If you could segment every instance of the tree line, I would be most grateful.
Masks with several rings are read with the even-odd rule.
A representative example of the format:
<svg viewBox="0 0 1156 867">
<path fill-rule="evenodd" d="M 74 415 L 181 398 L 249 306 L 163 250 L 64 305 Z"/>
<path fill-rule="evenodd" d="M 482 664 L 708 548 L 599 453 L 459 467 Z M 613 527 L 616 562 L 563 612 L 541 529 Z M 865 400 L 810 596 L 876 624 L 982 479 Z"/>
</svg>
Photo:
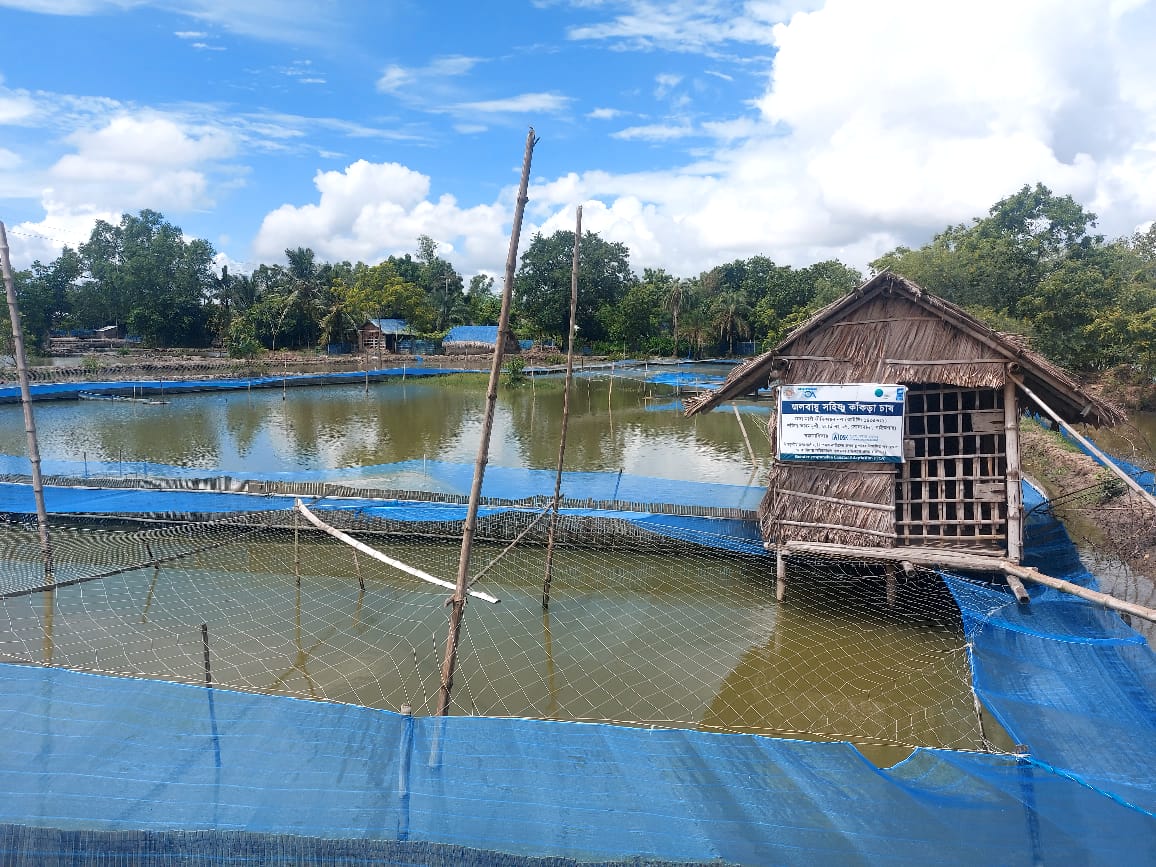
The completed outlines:
<svg viewBox="0 0 1156 867">
<path fill-rule="evenodd" d="M 440 254 L 435 240 L 421 235 L 415 252 L 376 263 L 320 262 L 310 248 L 286 249 L 286 264 L 260 265 L 247 274 L 215 273 L 213 247 L 201 239 L 187 239 L 159 213 L 147 210 L 123 217 L 117 226 L 99 220 L 87 241 L 46 265 L 38 261 L 15 277 L 28 341 L 43 348 L 51 332 L 119 325 L 153 347 L 223 347 L 236 356 L 355 343 L 357 329 L 371 318 L 404 318 L 416 336 L 435 339 L 458 324 L 496 325 L 501 306 L 491 277 L 480 274 L 467 280 Z M 1057 196 L 1038 183 L 994 204 L 986 216 L 946 228 L 921 248 L 898 247 L 869 264 L 874 274 L 888 267 L 964 308 L 999 330 L 1023 334 L 1047 357 L 1081 372 L 1128 363 L 1151 376 L 1156 370 L 1156 229 L 1111 241 L 1093 233 L 1097 218 L 1068 196 Z M 772 346 L 813 312 L 859 285 L 864 275 L 835 259 L 792 268 L 761 255 L 729 262 L 687 278 L 656 268 L 632 271 L 629 248 L 586 231 L 580 240 L 579 297 L 576 319 L 578 342 L 597 353 L 712 356 Z M 515 280 L 512 321 L 519 338 L 551 341 L 561 350 L 568 330 L 573 232 L 534 235 L 521 257 Z"/>
</svg>

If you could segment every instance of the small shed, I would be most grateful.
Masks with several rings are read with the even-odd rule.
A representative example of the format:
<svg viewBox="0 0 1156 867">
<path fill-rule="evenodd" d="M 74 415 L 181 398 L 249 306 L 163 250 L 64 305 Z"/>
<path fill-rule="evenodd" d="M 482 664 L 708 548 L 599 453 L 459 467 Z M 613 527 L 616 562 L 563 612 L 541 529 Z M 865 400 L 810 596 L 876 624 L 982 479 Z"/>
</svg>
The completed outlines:
<svg viewBox="0 0 1156 867">
<path fill-rule="evenodd" d="M 382 351 L 393 353 L 398 352 L 398 344 L 401 339 L 411 334 L 408 324 L 402 319 L 370 319 L 358 331 L 359 352 Z"/>
<path fill-rule="evenodd" d="M 497 345 L 499 326 L 469 326 L 463 325 L 452 328 L 441 341 L 445 354 L 473 354 L 492 353 Z M 512 334 L 508 334 L 503 353 L 520 353 L 521 346 Z"/>
<path fill-rule="evenodd" d="M 1045 403 L 1066 421 L 1108 426 L 1124 419 L 1121 410 L 1084 390 L 1071 376 L 1028 348 L 1021 338 L 997 333 L 959 307 L 933 295 L 895 273 L 885 271 L 811 317 L 773 349 L 738 366 L 717 390 L 701 393 L 687 402 L 688 415 L 706 411 L 726 401 L 772 387 L 779 398 L 770 426 L 773 457 L 759 514 L 760 529 L 768 550 L 836 553 L 836 549 L 901 549 L 934 560 L 935 551 L 1003 558 L 1017 564 L 1021 558 L 1023 515 L 1018 428 L 1022 402 L 1030 397 Z M 839 459 L 853 448 L 812 456 L 805 449 L 780 449 L 780 437 L 815 436 L 847 440 L 866 439 L 892 422 L 869 414 L 895 412 L 895 451 L 887 457 L 858 455 L 852 460 Z M 823 394 L 824 387 L 854 384 L 898 402 L 889 408 L 872 402 L 784 404 L 784 394 Z M 851 425 L 846 414 L 802 434 L 782 426 L 800 406 L 822 411 L 868 414 Z"/>
</svg>

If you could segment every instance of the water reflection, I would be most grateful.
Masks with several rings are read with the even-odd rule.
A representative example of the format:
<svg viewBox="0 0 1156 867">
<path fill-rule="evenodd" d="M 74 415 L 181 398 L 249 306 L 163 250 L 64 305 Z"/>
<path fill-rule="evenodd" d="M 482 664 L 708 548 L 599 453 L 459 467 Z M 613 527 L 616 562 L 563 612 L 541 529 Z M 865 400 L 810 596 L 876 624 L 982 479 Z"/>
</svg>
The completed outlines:
<svg viewBox="0 0 1156 867">
<path fill-rule="evenodd" d="M 463 373 L 442 378 L 372 383 L 367 394 L 362 384 L 292 388 L 283 395 L 280 389 L 172 395 L 167 405 L 90 401 L 38 403 L 36 409 L 42 459 L 112 464 L 120 474 L 138 473 L 147 462 L 243 477 L 263 473 L 337 470 L 420 459 L 473 463 L 486 399 L 484 376 Z M 624 471 L 629 474 L 744 484 L 751 473 L 739 426 L 729 411 L 687 420 L 675 405 L 663 411 L 650 411 L 654 403 L 671 404 L 673 388 L 616 376 L 615 380 L 578 378 L 571 406 L 566 469 Z M 493 466 L 551 469 L 556 465 L 563 395 L 562 378 L 539 378 L 516 387 L 500 388 L 490 459 Z M 23 455 L 26 451 L 20 407 L 0 405 L 0 454 Z M 754 415 L 746 422 L 758 446 L 764 423 Z"/>
</svg>

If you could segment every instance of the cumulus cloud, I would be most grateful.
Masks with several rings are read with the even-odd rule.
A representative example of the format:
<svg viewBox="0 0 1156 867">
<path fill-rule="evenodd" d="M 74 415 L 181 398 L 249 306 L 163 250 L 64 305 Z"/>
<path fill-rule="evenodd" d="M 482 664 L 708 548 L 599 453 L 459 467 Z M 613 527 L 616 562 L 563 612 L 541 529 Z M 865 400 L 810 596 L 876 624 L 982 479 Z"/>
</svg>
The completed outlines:
<svg viewBox="0 0 1156 867">
<path fill-rule="evenodd" d="M 427 234 L 439 242 L 441 254 L 453 259 L 458 268 L 469 274 L 501 262 L 505 255 L 504 224 L 511 218 L 508 202 L 464 208 L 449 194 L 430 200 L 430 177 L 396 163 L 372 163 L 361 159 L 340 171 L 318 172 L 313 181 L 320 196 L 315 203 L 282 206 L 265 216 L 254 243 L 254 254 L 260 262 L 280 258 L 287 247 L 310 246 L 321 258 L 375 263 L 391 255 L 415 251 L 418 236 Z"/>
<path fill-rule="evenodd" d="M 859 267 L 899 243 L 920 244 L 947 225 L 982 215 L 996 201 L 1037 180 L 1101 213 L 1100 229 L 1110 236 L 1128 233 L 1156 213 L 1156 65 L 1145 61 L 1156 36 L 1156 3 L 1141 2 L 1031 0 L 927 3 L 922 0 L 829 0 L 821 9 L 795 12 L 774 27 L 775 58 L 755 115 L 698 127 L 719 143 L 669 171 L 618 175 L 590 171 L 536 186 L 532 193 L 542 226 L 564 228 L 572 221 L 573 204 L 586 201 L 586 225 L 632 247 L 636 266 L 661 265 L 691 273 L 733 257 L 766 254 L 784 263 L 805 264 L 833 255 Z M 677 124 L 622 130 L 617 138 L 658 138 L 679 133 Z"/>
<path fill-rule="evenodd" d="M 113 201 L 117 207 L 186 210 L 211 203 L 212 197 L 202 165 L 231 156 L 235 144 L 227 133 L 211 128 L 190 132 L 166 117 L 122 115 L 114 118 L 100 129 L 75 133 L 69 138 L 77 150 L 60 158 L 48 173 L 53 189 L 47 194 L 60 204 L 86 208 L 97 208 Z"/>
</svg>

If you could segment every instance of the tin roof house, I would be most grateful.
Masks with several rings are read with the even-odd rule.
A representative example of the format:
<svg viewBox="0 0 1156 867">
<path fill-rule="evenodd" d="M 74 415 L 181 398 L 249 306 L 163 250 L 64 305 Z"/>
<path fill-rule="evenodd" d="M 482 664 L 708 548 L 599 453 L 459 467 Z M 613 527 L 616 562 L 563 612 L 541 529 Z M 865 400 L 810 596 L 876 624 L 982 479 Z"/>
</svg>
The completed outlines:
<svg viewBox="0 0 1156 867">
<path fill-rule="evenodd" d="M 405 320 L 389 318 L 371 319 L 364 323 L 358 331 L 359 352 L 374 351 L 381 350 L 393 353 L 397 353 L 399 343 L 403 337 L 411 336 L 412 332 Z"/>
<path fill-rule="evenodd" d="M 775 348 L 740 365 L 717 390 L 701 393 L 687 402 L 688 415 L 770 386 L 777 390 L 778 402 L 770 426 L 773 458 L 759 512 L 760 529 L 768 550 L 791 553 L 836 553 L 849 548 L 895 560 L 925 555 L 922 562 L 949 562 L 946 553 L 1021 561 L 1023 514 L 1018 429 L 1021 402 L 1028 397 L 1047 405 L 1066 421 L 1109 426 L 1123 419 L 1120 409 L 1088 393 L 1072 377 L 1011 336 L 997 333 L 957 306 L 932 295 L 898 274 L 885 271 L 808 319 Z"/>
</svg>

